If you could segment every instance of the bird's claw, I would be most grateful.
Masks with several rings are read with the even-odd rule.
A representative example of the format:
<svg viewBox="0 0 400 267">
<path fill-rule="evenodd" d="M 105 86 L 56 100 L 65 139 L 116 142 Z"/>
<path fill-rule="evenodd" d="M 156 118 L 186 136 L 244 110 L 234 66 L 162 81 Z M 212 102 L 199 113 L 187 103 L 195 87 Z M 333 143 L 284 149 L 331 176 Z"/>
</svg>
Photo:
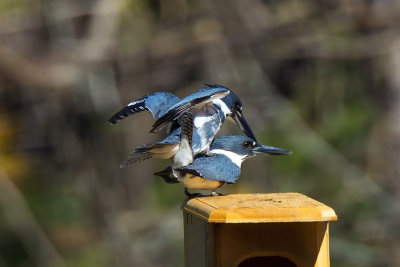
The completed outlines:
<svg viewBox="0 0 400 267">
<path fill-rule="evenodd" d="M 207 157 L 212 157 L 218 155 L 216 153 L 212 153 L 209 151 L 207 151 L 206 154 Z"/>
<path fill-rule="evenodd" d="M 185 195 L 189 198 L 200 197 L 202 197 L 205 196 L 200 193 L 190 193 L 186 187 L 185 189 Z"/>
</svg>

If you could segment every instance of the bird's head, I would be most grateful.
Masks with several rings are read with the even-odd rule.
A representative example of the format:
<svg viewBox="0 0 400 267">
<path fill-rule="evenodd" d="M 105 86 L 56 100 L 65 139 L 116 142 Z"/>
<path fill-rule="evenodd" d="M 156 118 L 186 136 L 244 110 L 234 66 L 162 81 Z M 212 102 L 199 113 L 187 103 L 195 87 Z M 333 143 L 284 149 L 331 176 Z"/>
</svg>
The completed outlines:
<svg viewBox="0 0 400 267">
<path fill-rule="evenodd" d="M 239 135 L 229 135 L 216 138 L 211 146 L 211 152 L 216 151 L 222 152 L 227 151 L 226 154 L 233 153 L 240 157 L 243 160 L 258 155 L 290 155 L 292 152 L 288 150 L 259 144 L 255 141 L 247 136 Z"/>
<path fill-rule="evenodd" d="M 221 99 L 229 110 L 231 112 L 227 113 L 228 118 L 231 118 L 246 135 L 252 139 L 256 141 L 258 141 L 257 140 L 249 125 L 248 124 L 243 115 L 243 106 L 241 101 L 237 95 L 231 90 L 230 89 L 230 93 L 225 97 Z"/>
</svg>

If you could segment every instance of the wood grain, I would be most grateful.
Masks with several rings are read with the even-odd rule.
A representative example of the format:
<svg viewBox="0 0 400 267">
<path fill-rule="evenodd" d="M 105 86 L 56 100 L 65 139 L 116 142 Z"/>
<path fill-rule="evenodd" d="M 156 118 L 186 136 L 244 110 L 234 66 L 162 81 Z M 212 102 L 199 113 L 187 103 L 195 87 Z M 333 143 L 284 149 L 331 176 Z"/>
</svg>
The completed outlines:
<svg viewBox="0 0 400 267">
<path fill-rule="evenodd" d="M 195 267 L 199 266 L 220 267 L 244 266 L 312 266 L 325 267 L 330 265 L 329 246 L 329 226 L 327 222 L 338 219 L 333 209 L 319 202 L 299 193 L 274 193 L 272 194 L 238 194 L 223 196 L 199 197 L 190 200 L 183 205 L 185 245 L 185 266 Z M 250 265 L 245 263 L 251 261 Z"/>
<path fill-rule="evenodd" d="M 338 220 L 333 209 L 321 203 L 302 194 L 296 193 L 272 193 L 270 194 L 237 194 L 222 196 L 199 197 L 190 200 L 184 205 L 183 209 L 209 222 L 222 223 L 279 222 L 305 222 L 328 221 Z"/>
</svg>

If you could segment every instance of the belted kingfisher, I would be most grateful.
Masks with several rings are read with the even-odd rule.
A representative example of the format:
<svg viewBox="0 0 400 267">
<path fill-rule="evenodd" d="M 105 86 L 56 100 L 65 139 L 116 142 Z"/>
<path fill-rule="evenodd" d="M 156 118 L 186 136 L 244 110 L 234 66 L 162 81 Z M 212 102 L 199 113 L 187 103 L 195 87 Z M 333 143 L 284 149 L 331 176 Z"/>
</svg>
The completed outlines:
<svg viewBox="0 0 400 267">
<path fill-rule="evenodd" d="M 172 94 L 161 92 L 146 96 L 129 104 L 124 108 L 113 116 L 109 121 L 115 123 L 120 120 L 131 114 L 145 110 L 150 110 L 157 120 L 151 132 L 157 131 L 169 124 L 169 136 L 160 142 L 147 144 L 136 148 L 131 154 L 127 160 L 121 164 L 121 167 L 150 158 L 160 158 L 167 159 L 173 157 L 180 149 L 180 140 L 181 130 L 179 126 L 182 124 L 181 114 L 189 112 L 193 115 L 194 120 L 193 122 L 194 126 L 191 144 L 193 156 L 199 153 L 208 153 L 211 143 L 224 122 L 226 117 L 233 118 L 237 125 L 249 136 L 255 140 L 255 137 L 253 133 L 242 114 L 242 104 L 240 100 L 232 91 L 225 87 L 218 85 L 205 84 L 209 87 L 204 88 L 186 97 L 181 100 Z M 168 105 L 168 101 L 172 101 L 170 107 L 166 108 Z"/>
<path fill-rule="evenodd" d="M 165 92 L 159 92 L 152 94 L 146 95 L 130 103 L 112 116 L 109 120 L 110 123 L 114 124 L 123 119 L 133 114 L 148 110 L 152 113 L 153 117 L 157 120 L 164 115 L 173 107 L 177 104 L 199 105 L 203 105 L 208 103 L 212 100 L 220 99 L 229 94 L 229 89 L 222 86 L 206 85 L 210 88 L 204 88 L 196 92 L 189 95 L 182 100 L 178 97 L 171 93 Z M 168 126 L 167 130 L 167 134 L 171 133 L 180 126 L 180 121 L 173 119 L 168 123 L 164 123 L 162 127 Z M 212 116 L 204 119 L 196 120 L 203 122 L 199 125 L 196 121 L 197 128 L 200 128 L 204 121 L 212 120 Z M 212 115 L 215 111 L 211 113 L 205 109 L 204 112 L 196 115 L 203 116 Z M 180 115 L 189 110 L 181 110 Z M 151 130 L 151 132 L 157 132 L 152 130 Z"/>
<path fill-rule="evenodd" d="M 185 112 L 191 112 L 194 117 L 194 124 L 196 128 L 202 127 L 206 122 L 210 121 L 211 115 L 220 112 L 226 117 L 233 118 L 234 121 L 245 134 L 254 140 L 256 140 L 256 138 L 247 122 L 244 118 L 242 112 L 243 105 L 238 97 L 229 89 L 223 86 L 214 84 L 205 84 L 209 88 L 204 88 L 184 98 L 170 107 L 165 114 L 158 118 L 150 132 L 156 132 L 165 127 L 171 122 L 175 121 L 177 119 Z M 224 121 L 223 121 L 217 125 L 215 134 L 218 132 Z"/>
<path fill-rule="evenodd" d="M 251 157 L 258 155 L 290 155 L 291 151 L 285 149 L 261 145 L 248 137 L 240 135 L 227 135 L 215 139 L 211 146 L 210 150 L 211 156 L 203 155 L 198 155 L 191 164 L 173 170 L 169 167 L 162 171 L 154 174 L 161 176 L 167 183 L 174 183 L 181 182 L 185 187 L 185 193 L 189 196 L 194 196 L 188 192 L 188 189 L 207 190 L 212 190 L 212 195 L 216 194 L 215 190 L 226 183 L 231 184 L 236 182 L 239 178 L 242 162 Z"/>
</svg>

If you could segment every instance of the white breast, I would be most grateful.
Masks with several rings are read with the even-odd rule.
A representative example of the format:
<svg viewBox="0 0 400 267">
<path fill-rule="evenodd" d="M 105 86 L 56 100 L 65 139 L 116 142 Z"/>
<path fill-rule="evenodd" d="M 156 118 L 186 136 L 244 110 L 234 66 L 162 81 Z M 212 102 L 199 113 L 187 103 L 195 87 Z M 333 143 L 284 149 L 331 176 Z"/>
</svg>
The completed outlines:
<svg viewBox="0 0 400 267">
<path fill-rule="evenodd" d="M 200 117 L 195 117 L 194 121 L 194 125 L 196 128 L 200 128 L 205 124 L 213 119 L 213 116 L 198 116 Z"/>
<path fill-rule="evenodd" d="M 176 153 L 173 158 L 172 166 L 173 168 L 177 168 L 188 165 L 189 164 L 193 162 L 193 156 L 192 152 L 191 147 L 189 144 L 188 140 L 184 139 L 180 143 L 178 151 Z"/>
</svg>

